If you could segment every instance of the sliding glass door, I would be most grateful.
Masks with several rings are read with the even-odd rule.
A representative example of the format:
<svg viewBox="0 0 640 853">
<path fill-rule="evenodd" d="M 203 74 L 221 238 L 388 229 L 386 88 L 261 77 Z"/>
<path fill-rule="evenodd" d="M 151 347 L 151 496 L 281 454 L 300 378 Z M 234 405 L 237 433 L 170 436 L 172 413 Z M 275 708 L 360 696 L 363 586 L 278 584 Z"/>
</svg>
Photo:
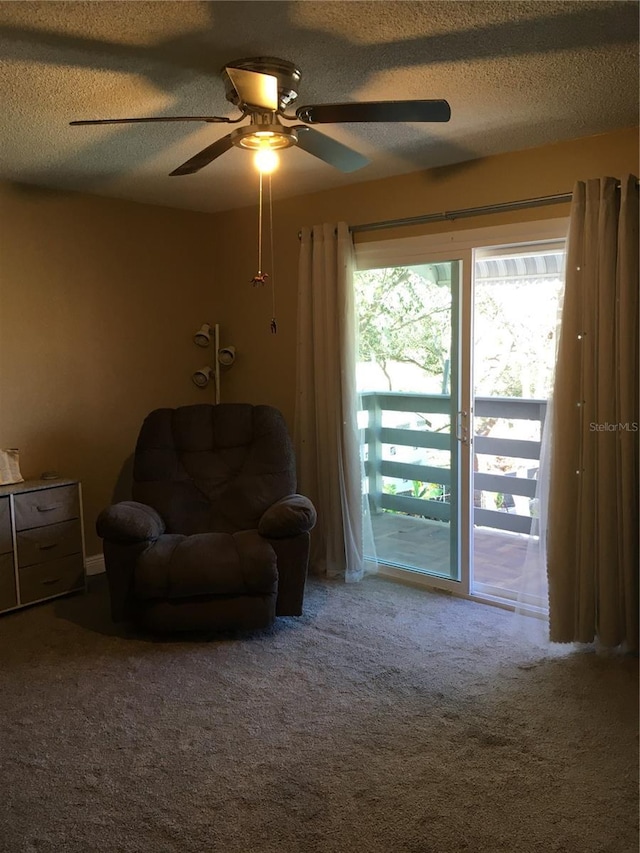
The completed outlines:
<svg viewBox="0 0 640 853">
<path fill-rule="evenodd" d="M 540 554 L 537 525 L 539 476 L 543 430 L 552 386 L 565 254 L 564 240 L 536 245 L 514 245 L 476 250 L 474 266 L 474 345 L 473 349 L 474 399 L 473 499 L 474 507 L 472 593 L 518 602 L 532 609 L 547 607 L 545 556 Z"/>
<path fill-rule="evenodd" d="M 359 322 L 359 350 L 357 381 L 361 404 L 366 482 L 376 556 L 379 563 L 449 581 L 460 581 L 459 536 L 459 432 L 462 428 L 459 413 L 459 313 L 461 265 L 458 259 L 364 270 L 357 273 L 355 285 Z"/>
<path fill-rule="evenodd" d="M 544 607 L 545 594 L 539 580 L 526 579 L 527 561 L 539 545 L 536 525 L 538 472 L 543 428 L 553 371 L 556 327 L 563 274 L 565 219 L 358 245 L 355 289 L 359 323 L 357 383 L 360 396 L 362 449 L 373 542 L 371 557 L 376 557 L 381 573 L 505 604 Z"/>
</svg>

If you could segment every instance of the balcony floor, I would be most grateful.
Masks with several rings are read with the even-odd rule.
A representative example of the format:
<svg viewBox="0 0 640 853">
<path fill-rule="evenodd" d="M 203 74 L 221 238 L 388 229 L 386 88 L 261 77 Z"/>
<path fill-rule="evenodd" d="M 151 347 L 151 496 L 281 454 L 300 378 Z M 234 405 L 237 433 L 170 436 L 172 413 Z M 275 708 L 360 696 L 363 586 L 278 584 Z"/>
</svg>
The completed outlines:
<svg viewBox="0 0 640 853">
<path fill-rule="evenodd" d="M 448 523 L 393 513 L 383 512 L 372 516 L 372 524 L 378 559 L 395 565 L 408 566 L 449 577 L 450 531 Z M 512 598 L 522 593 L 521 577 L 527 554 L 530 536 L 480 527 L 474 527 L 474 591 Z M 527 584 L 527 593 L 546 602 L 546 584 L 541 578 Z"/>
</svg>

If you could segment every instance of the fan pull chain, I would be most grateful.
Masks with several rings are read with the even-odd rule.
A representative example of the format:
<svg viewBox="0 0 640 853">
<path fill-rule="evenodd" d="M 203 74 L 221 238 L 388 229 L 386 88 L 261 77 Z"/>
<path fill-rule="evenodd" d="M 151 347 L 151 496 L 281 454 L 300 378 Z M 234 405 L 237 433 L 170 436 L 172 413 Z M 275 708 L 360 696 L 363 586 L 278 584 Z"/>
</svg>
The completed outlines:
<svg viewBox="0 0 640 853">
<path fill-rule="evenodd" d="M 270 326 L 272 335 L 277 333 L 276 307 L 275 286 L 275 265 L 274 242 L 273 219 L 272 190 L 272 176 L 270 172 L 269 177 L 268 191 L 269 201 L 269 218 L 270 240 L 271 264 L 272 269 L 271 278 L 272 302 L 272 316 Z"/>
<path fill-rule="evenodd" d="M 262 171 L 259 174 L 259 207 L 258 234 L 258 272 L 251 280 L 252 286 L 264 285 L 269 274 L 262 272 L 262 232 L 263 210 L 263 180 Z"/>
</svg>

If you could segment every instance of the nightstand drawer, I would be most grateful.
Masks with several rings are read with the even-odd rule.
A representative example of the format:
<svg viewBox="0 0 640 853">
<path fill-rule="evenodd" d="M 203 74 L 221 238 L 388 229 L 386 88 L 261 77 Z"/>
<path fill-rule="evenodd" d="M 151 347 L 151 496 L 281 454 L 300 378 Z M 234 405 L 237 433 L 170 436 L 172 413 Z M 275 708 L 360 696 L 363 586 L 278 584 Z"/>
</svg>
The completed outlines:
<svg viewBox="0 0 640 853">
<path fill-rule="evenodd" d="M 27 480 L 19 483 L 0 486 L 0 613 L 10 612 L 17 608 L 54 598 L 65 593 L 84 591 L 86 587 L 85 573 L 81 483 L 70 478 Z"/>
<path fill-rule="evenodd" d="M 49 562 L 19 569 L 20 599 L 22 604 L 42 600 L 71 590 L 84 588 L 84 562 L 81 553 Z"/>
<path fill-rule="evenodd" d="M 11 526 L 10 507 L 10 497 L 0 498 L 0 555 L 13 551 Z"/>
<path fill-rule="evenodd" d="M 18 494 L 14 497 L 16 530 L 21 530 L 48 525 L 79 517 L 79 502 L 78 489 L 76 485 L 56 487 Z"/>
<path fill-rule="evenodd" d="M 39 563 L 49 562 L 56 559 L 82 552 L 82 543 L 81 528 L 79 519 L 68 521 L 17 532 L 18 564 L 20 568 Z"/>
<path fill-rule="evenodd" d="M 17 606 L 17 599 L 13 559 L 13 553 L 0 555 L 0 610 L 11 608 Z"/>
</svg>

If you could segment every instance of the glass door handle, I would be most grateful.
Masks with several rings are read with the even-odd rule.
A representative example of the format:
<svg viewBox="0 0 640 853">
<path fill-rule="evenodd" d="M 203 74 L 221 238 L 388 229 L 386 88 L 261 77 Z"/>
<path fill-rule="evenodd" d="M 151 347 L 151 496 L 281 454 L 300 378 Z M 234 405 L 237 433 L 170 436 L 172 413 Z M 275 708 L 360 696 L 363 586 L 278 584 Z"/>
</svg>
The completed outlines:
<svg viewBox="0 0 640 853">
<path fill-rule="evenodd" d="M 468 415 L 467 411 L 461 410 L 456 413 L 456 427 L 455 425 L 456 439 L 463 444 L 469 444 L 471 443 L 468 432 L 467 419 Z"/>
</svg>

